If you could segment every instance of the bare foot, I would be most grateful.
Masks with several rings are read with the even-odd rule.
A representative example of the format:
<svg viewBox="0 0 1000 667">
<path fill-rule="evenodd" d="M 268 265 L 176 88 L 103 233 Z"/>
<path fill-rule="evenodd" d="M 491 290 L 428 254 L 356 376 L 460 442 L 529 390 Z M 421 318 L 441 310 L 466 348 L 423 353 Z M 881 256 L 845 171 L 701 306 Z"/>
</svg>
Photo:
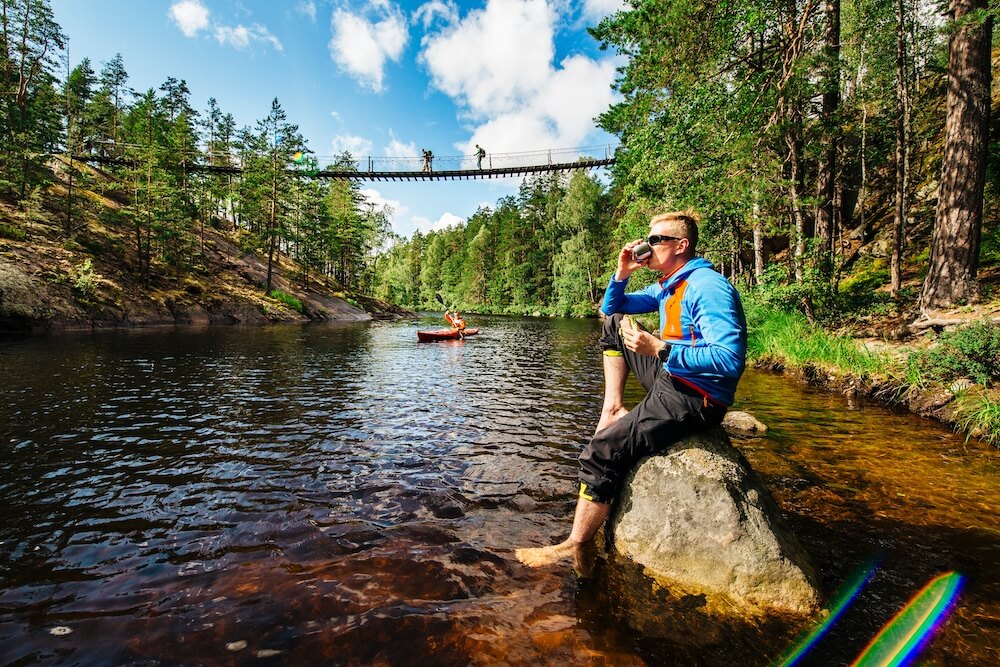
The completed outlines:
<svg viewBox="0 0 1000 667">
<path fill-rule="evenodd" d="M 619 406 L 618 408 L 602 411 L 599 421 L 595 430 L 595 434 L 613 424 L 630 412 L 626 408 Z"/>
<path fill-rule="evenodd" d="M 572 558 L 573 569 L 579 578 L 588 578 L 592 575 L 596 558 L 596 551 L 593 547 L 593 543 L 579 544 L 568 540 L 559 544 L 545 547 L 516 549 L 515 554 L 519 561 L 529 567 L 541 567 L 555 564 L 564 560 Z"/>
<path fill-rule="evenodd" d="M 541 567 L 554 564 L 564 559 L 573 557 L 576 550 L 576 545 L 572 542 L 568 540 L 562 543 L 545 547 L 535 548 L 525 548 L 515 549 L 515 555 L 520 562 L 530 567 Z"/>
</svg>

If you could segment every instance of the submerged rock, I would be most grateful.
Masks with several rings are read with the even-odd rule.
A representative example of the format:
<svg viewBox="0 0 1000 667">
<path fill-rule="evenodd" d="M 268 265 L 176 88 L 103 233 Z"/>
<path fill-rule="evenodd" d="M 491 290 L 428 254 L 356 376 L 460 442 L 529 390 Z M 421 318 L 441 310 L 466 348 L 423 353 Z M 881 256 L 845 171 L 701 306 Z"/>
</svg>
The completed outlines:
<svg viewBox="0 0 1000 667">
<path fill-rule="evenodd" d="M 700 596 L 706 612 L 750 617 L 773 613 L 807 614 L 815 610 L 818 603 L 817 578 L 807 554 L 785 523 L 772 496 L 743 456 L 732 446 L 724 430 L 719 428 L 682 440 L 667 453 L 643 459 L 630 475 L 609 526 L 611 556 L 623 556 L 644 567 L 645 573 L 674 596 Z"/>
<path fill-rule="evenodd" d="M 752 415 L 746 412 L 736 411 L 731 411 L 726 414 L 722 424 L 726 431 L 732 435 L 756 436 L 765 434 L 768 427 L 758 420 Z"/>
</svg>

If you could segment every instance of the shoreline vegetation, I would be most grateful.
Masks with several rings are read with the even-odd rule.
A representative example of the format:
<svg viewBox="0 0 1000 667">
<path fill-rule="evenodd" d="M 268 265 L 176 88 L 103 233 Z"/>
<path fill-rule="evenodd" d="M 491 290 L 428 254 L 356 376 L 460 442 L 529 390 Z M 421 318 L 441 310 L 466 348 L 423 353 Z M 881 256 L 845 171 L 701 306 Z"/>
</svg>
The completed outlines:
<svg viewBox="0 0 1000 667">
<path fill-rule="evenodd" d="M 906 342 L 856 338 L 811 324 L 802 313 L 782 311 L 750 300 L 747 305 L 749 337 L 748 346 L 749 363 L 759 368 L 787 373 L 809 384 L 844 394 L 850 398 L 858 397 L 908 409 L 911 413 L 941 421 L 970 438 L 978 438 L 996 447 L 1000 446 L 1000 394 L 994 385 L 995 376 L 1000 370 L 995 357 L 1000 348 L 995 346 L 999 327 L 988 318 L 954 318 L 952 322 L 965 322 L 953 330 Z"/>
</svg>

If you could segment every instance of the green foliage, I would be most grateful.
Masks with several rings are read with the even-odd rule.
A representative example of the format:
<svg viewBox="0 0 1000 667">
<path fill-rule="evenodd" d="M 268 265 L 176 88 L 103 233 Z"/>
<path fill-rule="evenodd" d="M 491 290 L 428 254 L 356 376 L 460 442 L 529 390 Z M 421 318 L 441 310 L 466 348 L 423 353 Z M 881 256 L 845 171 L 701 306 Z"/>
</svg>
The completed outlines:
<svg viewBox="0 0 1000 667">
<path fill-rule="evenodd" d="M 80 296 L 86 298 L 91 298 L 96 294 L 98 286 L 103 277 L 94 271 L 92 260 L 88 258 L 74 268 L 71 274 L 72 286 L 74 291 Z"/>
<path fill-rule="evenodd" d="M 18 241 L 22 241 L 27 238 L 27 234 L 22 228 L 6 223 L 0 222 L 0 238 L 6 238 Z"/>
<path fill-rule="evenodd" d="M 786 264 L 772 263 L 766 268 L 763 281 L 754 290 L 754 298 L 763 305 L 779 310 L 796 311 L 813 314 L 817 320 L 822 321 L 834 315 L 835 300 L 829 282 L 820 270 L 812 266 L 807 267 L 803 272 L 803 279 L 799 281 L 791 281 L 791 269 Z"/>
<path fill-rule="evenodd" d="M 917 371 L 925 378 L 947 384 L 961 378 L 967 378 L 984 387 L 989 387 L 1000 380 L 1000 325 L 986 320 L 951 331 L 944 332 L 939 336 L 936 346 L 931 349 L 914 353 L 911 359 Z"/>
<path fill-rule="evenodd" d="M 1000 445 L 1000 403 L 995 395 L 985 392 L 974 391 L 964 393 L 959 395 L 956 402 L 957 422 L 958 427 L 971 435 L 975 433 L 989 443 L 995 446 Z"/>
<path fill-rule="evenodd" d="M 844 323 L 850 320 L 871 315 L 897 315 L 902 303 L 912 302 L 915 296 L 912 288 L 903 288 L 898 299 L 894 299 L 889 291 L 885 287 L 889 282 L 889 271 L 882 261 L 870 261 L 857 264 L 854 272 L 839 283 L 833 311 L 826 320 L 828 324 Z"/>
<path fill-rule="evenodd" d="M 293 296 L 276 289 L 273 289 L 270 293 L 271 297 L 284 304 L 290 308 L 300 313 L 304 313 L 304 307 L 300 300 L 299 300 Z"/>
<path fill-rule="evenodd" d="M 981 239 L 980 256 L 980 267 L 994 267 L 1000 265 L 1000 225 L 994 225 L 984 228 Z"/>
<path fill-rule="evenodd" d="M 237 241 L 238 246 L 241 251 L 248 254 L 256 252 L 262 248 L 263 246 L 262 240 L 255 234 L 251 232 L 247 232 L 239 234 Z"/>
</svg>

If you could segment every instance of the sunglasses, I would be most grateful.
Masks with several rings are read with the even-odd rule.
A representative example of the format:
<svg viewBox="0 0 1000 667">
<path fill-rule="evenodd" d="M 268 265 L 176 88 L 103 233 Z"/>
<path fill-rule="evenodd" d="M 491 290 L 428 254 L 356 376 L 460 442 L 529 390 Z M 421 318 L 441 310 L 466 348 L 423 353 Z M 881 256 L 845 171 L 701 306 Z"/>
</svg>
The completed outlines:
<svg viewBox="0 0 1000 667">
<path fill-rule="evenodd" d="M 647 243 L 651 246 L 655 246 L 661 243 L 668 241 L 678 241 L 683 239 L 680 237 L 669 236 L 663 235 L 652 235 L 647 238 Z"/>
</svg>

